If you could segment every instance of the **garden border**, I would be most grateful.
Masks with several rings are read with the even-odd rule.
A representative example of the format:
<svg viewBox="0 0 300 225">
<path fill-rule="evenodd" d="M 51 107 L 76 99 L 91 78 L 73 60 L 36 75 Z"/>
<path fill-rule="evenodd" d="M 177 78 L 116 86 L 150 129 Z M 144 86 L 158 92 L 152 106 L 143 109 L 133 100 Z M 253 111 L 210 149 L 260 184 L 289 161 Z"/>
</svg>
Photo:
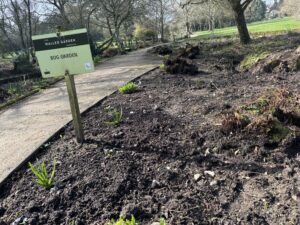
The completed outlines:
<svg viewBox="0 0 300 225">
<path fill-rule="evenodd" d="M 16 167 L 0 182 L 0 189 L 2 188 L 7 181 L 16 171 L 20 169 L 27 163 L 41 152 L 43 146 L 48 143 L 54 141 L 59 135 L 60 134 L 65 131 L 65 130 L 72 122 L 72 120 L 68 121 L 63 127 L 60 128 L 55 132 L 44 142 L 38 147 Z M 98 101 L 94 104 L 90 106 L 82 112 L 81 111 L 81 116 L 85 116 L 91 109 L 99 105 L 109 97 L 114 94 L 118 93 L 118 90 L 116 90 L 110 94 L 105 96 Z M 155 66 L 154 68 L 150 69 L 133 79 L 128 81 L 127 83 L 129 82 L 133 82 L 141 78 L 141 77 L 146 75 L 159 68 L 159 66 Z M 82 144 L 78 144 L 79 147 Z"/>
</svg>

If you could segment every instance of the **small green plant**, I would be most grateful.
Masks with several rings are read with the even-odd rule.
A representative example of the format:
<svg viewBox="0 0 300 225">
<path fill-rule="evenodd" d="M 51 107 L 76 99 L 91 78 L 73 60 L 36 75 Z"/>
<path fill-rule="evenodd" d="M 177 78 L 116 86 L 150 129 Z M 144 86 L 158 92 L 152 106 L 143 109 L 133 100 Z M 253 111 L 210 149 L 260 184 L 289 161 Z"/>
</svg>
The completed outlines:
<svg viewBox="0 0 300 225">
<path fill-rule="evenodd" d="M 29 167 L 30 169 L 36 177 L 37 179 L 37 184 L 47 189 L 49 189 L 53 187 L 54 185 L 54 179 L 56 167 L 56 160 L 54 160 L 53 166 L 51 174 L 48 174 L 46 166 L 44 162 L 36 166 L 35 166 L 29 162 Z"/>
<path fill-rule="evenodd" d="M 133 215 L 131 218 L 131 220 L 128 220 L 124 218 L 121 216 L 116 222 L 114 221 L 108 223 L 105 225 L 138 225 L 138 223 L 136 223 L 136 221 Z"/>
<path fill-rule="evenodd" d="M 96 65 L 100 64 L 103 59 L 101 56 L 97 55 L 98 56 L 95 56 L 93 60 L 95 65 Z"/>
<path fill-rule="evenodd" d="M 21 89 L 18 85 L 14 84 L 10 84 L 8 89 L 7 92 L 11 95 L 19 95 L 21 93 Z"/>
<path fill-rule="evenodd" d="M 138 225 L 138 223 L 136 221 L 134 216 L 131 216 L 131 220 L 127 220 L 123 217 L 121 215 L 120 220 L 119 218 L 116 222 L 114 221 L 108 223 L 105 225 Z M 161 217 L 159 224 L 162 225 L 167 225 L 164 219 L 162 218 Z"/>
<path fill-rule="evenodd" d="M 166 222 L 164 218 L 160 218 L 160 225 L 167 225 Z"/>
<path fill-rule="evenodd" d="M 123 94 L 129 94 L 135 92 L 138 87 L 138 85 L 132 82 L 130 82 L 125 85 L 119 88 L 119 92 Z"/>
<path fill-rule="evenodd" d="M 119 110 L 112 108 L 114 109 L 108 109 L 108 113 L 111 117 L 111 120 L 110 121 L 106 121 L 105 124 L 110 125 L 120 125 L 118 124 L 122 123 L 122 119 L 123 115 L 122 108 Z"/>
<path fill-rule="evenodd" d="M 161 70 L 165 71 L 166 69 L 166 65 L 164 64 L 160 64 L 160 70 Z"/>
</svg>

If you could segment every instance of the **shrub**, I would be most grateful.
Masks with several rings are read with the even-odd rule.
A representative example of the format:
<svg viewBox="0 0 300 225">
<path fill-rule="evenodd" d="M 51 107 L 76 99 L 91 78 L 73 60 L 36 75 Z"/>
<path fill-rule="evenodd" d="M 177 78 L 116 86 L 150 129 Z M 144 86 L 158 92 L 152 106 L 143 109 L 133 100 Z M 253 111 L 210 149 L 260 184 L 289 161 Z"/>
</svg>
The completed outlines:
<svg viewBox="0 0 300 225">
<path fill-rule="evenodd" d="M 147 41 L 148 40 L 154 40 L 156 36 L 156 31 L 152 29 L 145 28 L 140 25 L 139 24 L 136 28 L 135 32 L 134 33 L 134 37 L 139 40 Z"/>
<path fill-rule="evenodd" d="M 36 167 L 32 164 L 29 161 L 29 167 L 30 169 L 36 177 L 37 179 L 37 184 L 47 189 L 49 189 L 54 186 L 54 179 L 56 167 L 56 160 L 54 160 L 54 162 L 51 174 L 48 174 L 47 169 L 44 162 L 43 163 L 36 166 Z"/>
<path fill-rule="evenodd" d="M 122 123 L 122 116 L 123 118 L 122 107 L 119 112 L 117 109 L 112 109 L 108 110 L 108 114 L 111 116 L 111 120 L 110 121 L 106 121 L 105 124 L 110 125 L 120 125 L 118 124 Z"/>
<path fill-rule="evenodd" d="M 23 73 L 32 72 L 34 70 L 34 66 L 30 63 L 28 55 L 24 53 L 22 53 L 15 58 L 13 62 L 14 68 L 14 72 L 17 73 Z"/>
<path fill-rule="evenodd" d="M 130 82 L 125 85 L 119 88 L 119 92 L 123 94 L 129 94 L 135 92 L 138 87 L 138 85 L 132 82 Z"/>
</svg>

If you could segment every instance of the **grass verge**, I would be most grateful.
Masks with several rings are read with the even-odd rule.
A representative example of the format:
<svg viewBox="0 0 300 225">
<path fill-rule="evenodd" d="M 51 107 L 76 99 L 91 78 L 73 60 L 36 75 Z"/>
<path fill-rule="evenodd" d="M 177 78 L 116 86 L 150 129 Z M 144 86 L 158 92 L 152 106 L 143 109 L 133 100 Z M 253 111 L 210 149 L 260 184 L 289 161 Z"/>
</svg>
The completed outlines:
<svg viewBox="0 0 300 225">
<path fill-rule="evenodd" d="M 300 20 L 288 17 L 284 17 L 286 18 L 273 19 L 250 23 L 248 25 L 249 32 L 252 34 L 275 33 L 282 33 L 290 31 L 299 30 L 300 30 Z M 192 39 L 204 39 L 218 37 L 229 37 L 237 35 L 238 33 L 236 26 L 231 26 L 233 27 L 229 27 L 218 29 L 213 30 L 215 31 L 204 31 L 196 32 L 192 35 Z"/>
</svg>

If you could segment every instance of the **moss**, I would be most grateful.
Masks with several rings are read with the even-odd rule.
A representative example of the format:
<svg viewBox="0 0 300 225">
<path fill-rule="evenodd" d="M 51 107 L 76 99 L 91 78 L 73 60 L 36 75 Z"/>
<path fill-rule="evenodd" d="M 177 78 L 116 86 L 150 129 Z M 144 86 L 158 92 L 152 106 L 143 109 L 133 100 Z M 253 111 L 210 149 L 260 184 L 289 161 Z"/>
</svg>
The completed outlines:
<svg viewBox="0 0 300 225">
<path fill-rule="evenodd" d="M 267 133 L 268 139 L 267 143 L 273 145 L 277 145 L 289 134 L 290 130 L 280 122 L 277 120 L 273 120 L 270 124 L 266 131 Z"/>
<path fill-rule="evenodd" d="M 245 106 L 242 106 L 242 109 L 248 111 L 250 111 L 256 114 L 259 114 L 263 112 L 269 105 L 269 100 L 265 97 L 262 97 L 258 98 L 255 102 Z"/>
<path fill-rule="evenodd" d="M 263 59 L 264 59 L 269 56 L 269 53 L 267 52 L 260 52 L 262 53 L 257 53 L 246 55 L 246 56 L 242 62 L 241 61 L 240 67 L 243 69 L 249 69 L 259 61 Z"/>
</svg>

